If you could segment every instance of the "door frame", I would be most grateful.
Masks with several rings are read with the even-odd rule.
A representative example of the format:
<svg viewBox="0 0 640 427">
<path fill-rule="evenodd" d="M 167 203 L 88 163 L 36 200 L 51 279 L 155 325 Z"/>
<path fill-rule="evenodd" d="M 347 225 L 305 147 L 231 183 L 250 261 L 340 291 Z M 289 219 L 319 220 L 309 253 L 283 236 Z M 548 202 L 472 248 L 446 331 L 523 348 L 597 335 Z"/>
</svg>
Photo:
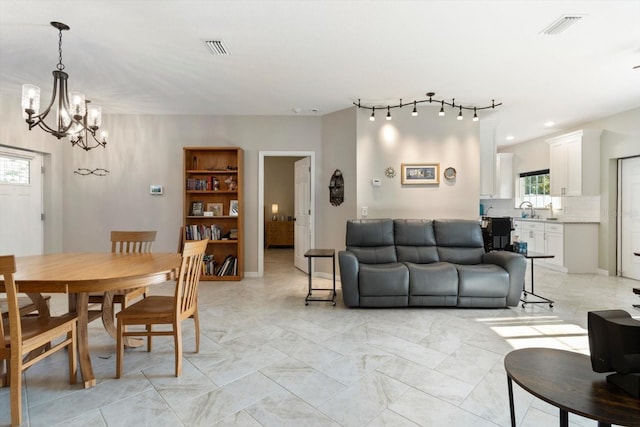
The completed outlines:
<svg viewBox="0 0 640 427">
<path fill-rule="evenodd" d="M 264 166 L 265 157 L 309 157 L 311 169 L 310 174 L 310 199 L 310 208 L 311 212 L 310 229 L 310 244 L 313 248 L 315 244 L 315 190 L 316 184 L 315 180 L 316 170 L 315 151 L 288 151 L 259 151 L 259 166 L 258 177 L 259 181 L 258 198 L 258 253 L 257 257 L 258 263 L 258 277 L 264 276 L 264 200 L 265 164 Z"/>
</svg>

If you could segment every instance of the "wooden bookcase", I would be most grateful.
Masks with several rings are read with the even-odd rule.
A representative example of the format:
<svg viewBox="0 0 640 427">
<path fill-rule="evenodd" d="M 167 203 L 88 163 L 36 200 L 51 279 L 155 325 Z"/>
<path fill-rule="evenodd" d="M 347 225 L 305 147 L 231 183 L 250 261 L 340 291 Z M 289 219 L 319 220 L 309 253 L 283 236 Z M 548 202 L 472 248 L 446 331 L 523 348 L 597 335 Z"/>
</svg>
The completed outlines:
<svg viewBox="0 0 640 427">
<path fill-rule="evenodd" d="M 201 280 L 219 280 L 228 281 L 243 279 L 244 263 L 243 242 L 244 238 L 243 171 L 243 149 L 235 147 L 184 147 L 184 189 L 183 216 L 184 220 L 183 241 L 209 238 L 205 263 L 207 268 L 201 276 Z M 235 264 L 223 275 L 214 274 L 215 267 L 223 265 L 228 258 Z M 211 211 L 216 216 L 207 216 L 206 211 Z M 232 213 L 232 204 L 237 208 Z"/>
</svg>

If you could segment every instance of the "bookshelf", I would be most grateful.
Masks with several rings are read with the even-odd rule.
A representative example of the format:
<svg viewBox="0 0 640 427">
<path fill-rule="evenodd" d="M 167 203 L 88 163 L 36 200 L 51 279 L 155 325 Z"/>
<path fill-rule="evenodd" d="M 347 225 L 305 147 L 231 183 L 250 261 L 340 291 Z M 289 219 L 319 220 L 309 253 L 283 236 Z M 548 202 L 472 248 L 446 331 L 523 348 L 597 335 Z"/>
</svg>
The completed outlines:
<svg viewBox="0 0 640 427">
<path fill-rule="evenodd" d="M 183 241 L 192 240 L 209 239 L 201 281 L 227 280 L 225 281 L 242 280 L 244 268 L 243 239 L 243 149 L 235 147 L 184 147 L 184 162 Z"/>
</svg>

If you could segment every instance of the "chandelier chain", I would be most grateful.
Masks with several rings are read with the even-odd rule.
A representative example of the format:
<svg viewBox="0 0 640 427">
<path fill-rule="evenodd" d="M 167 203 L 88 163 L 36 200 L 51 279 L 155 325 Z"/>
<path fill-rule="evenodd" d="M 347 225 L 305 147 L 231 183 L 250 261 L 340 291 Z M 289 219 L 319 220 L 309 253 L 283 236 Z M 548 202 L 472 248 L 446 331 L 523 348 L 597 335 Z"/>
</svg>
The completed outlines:
<svg viewBox="0 0 640 427">
<path fill-rule="evenodd" d="M 59 33 L 59 62 L 57 65 L 57 69 L 61 71 L 64 70 L 65 67 L 63 63 L 62 62 L 62 31 L 60 28 Z"/>
</svg>

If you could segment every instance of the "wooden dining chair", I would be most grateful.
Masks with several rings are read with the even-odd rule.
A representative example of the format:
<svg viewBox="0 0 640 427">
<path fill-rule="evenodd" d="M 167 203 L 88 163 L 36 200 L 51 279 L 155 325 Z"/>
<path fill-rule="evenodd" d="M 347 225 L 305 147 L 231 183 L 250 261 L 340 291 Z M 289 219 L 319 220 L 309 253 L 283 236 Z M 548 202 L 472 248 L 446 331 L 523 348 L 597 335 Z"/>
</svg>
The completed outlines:
<svg viewBox="0 0 640 427">
<path fill-rule="evenodd" d="M 116 315 L 117 321 L 117 346 L 116 377 L 121 378 L 123 370 L 124 344 L 123 338 L 131 336 L 140 337 L 147 337 L 147 352 L 152 350 L 152 336 L 173 336 L 175 349 L 175 377 L 180 376 L 182 369 L 182 344 L 181 325 L 182 321 L 188 318 L 193 318 L 195 325 L 195 352 L 199 353 L 200 335 L 197 301 L 198 284 L 202 270 L 203 259 L 208 242 L 207 240 L 185 242 L 182 254 L 182 261 L 180 271 L 176 283 L 174 296 L 149 296 L 123 309 Z M 172 325 L 171 330 L 152 330 L 152 325 Z M 132 325 L 144 325 L 146 329 L 130 330 L 126 329 Z"/>
<path fill-rule="evenodd" d="M 70 384 L 75 384 L 77 375 L 77 359 L 76 352 L 77 348 L 76 333 L 77 317 L 73 312 L 58 317 L 44 316 L 21 316 L 18 301 L 16 285 L 13 276 L 16 271 L 15 259 L 13 255 L 0 256 L 0 274 L 3 278 L 9 314 L 8 322 L 4 322 L 0 315 L 0 326 L 3 332 L 0 336 L 0 358 L 9 362 L 9 373 L 11 420 L 12 426 L 17 426 L 21 424 L 22 414 L 22 372 L 37 362 L 64 348 L 68 349 L 69 373 Z M 24 357 L 36 349 L 42 349 L 42 353 L 25 361 Z M 62 341 L 56 342 L 62 336 Z"/>
<path fill-rule="evenodd" d="M 152 252 L 152 245 L 155 240 L 157 231 L 111 231 L 111 253 L 148 253 Z M 104 303 L 105 293 L 90 293 L 89 298 L 89 303 L 97 303 L 101 304 L 102 319 L 105 326 L 114 324 L 114 314 L 113 305 L 119 304 L 122 310 L 133 300 L 141 296 L 145 296 L 148 290 L 147 286 L 137 288 L 113 291 L 113 304 L 105 307 Z"/>
</svg>

